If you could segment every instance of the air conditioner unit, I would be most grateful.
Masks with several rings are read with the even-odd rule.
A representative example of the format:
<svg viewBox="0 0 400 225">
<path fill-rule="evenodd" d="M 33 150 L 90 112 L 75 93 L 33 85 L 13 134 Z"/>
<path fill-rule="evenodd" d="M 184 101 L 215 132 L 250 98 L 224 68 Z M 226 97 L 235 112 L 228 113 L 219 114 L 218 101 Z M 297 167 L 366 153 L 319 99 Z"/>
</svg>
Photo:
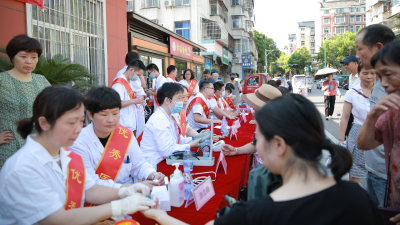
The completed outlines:
<svg viewBox="0 0 400 225">
<path fill-rule="evenodd" d="M 173 5 L 173 4 L 172 0 L 165 0 L 164 3 L 165 7 L 172 7 Z"/>
<path fill-rule="evenodd" d="M 235 58 L 234 63 L 240 64 L 241 62 L 241 60 L 240 59 L 236 59 Z"/>
<path fill-rule="evenodd" d="M 236 58 L 237 56 L 237 54 L 233 54 L 233 58 Z"/>
</svg>

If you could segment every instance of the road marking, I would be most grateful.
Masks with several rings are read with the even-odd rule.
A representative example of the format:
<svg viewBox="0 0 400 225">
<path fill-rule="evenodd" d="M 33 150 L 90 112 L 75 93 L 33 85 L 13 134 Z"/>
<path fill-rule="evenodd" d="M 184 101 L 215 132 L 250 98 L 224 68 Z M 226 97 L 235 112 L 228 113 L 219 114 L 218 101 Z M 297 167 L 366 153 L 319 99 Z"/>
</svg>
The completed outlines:
<svg viewBox="0 0 400 225">
<path fill-rule="evenodd" d="M 331 139 L 331 140 L 334 144 L 338 144 L 339 142 L 339 140 L 335 138 L 332 134 L 325 129 L 325 134 L 327 138 Z"/>
</svg>

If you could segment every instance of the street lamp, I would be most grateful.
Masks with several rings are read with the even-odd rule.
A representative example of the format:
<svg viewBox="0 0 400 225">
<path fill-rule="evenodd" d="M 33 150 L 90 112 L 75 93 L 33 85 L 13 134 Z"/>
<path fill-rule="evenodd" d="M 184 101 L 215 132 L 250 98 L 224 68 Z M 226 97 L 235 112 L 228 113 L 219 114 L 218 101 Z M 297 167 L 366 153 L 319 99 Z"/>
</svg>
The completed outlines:
<svg viewBox="0 0 400 225">
<path fill-rule="evenodd" d="M 266 63 L 266 72 L 268 75 L 268 65 L 267 56 L 273 52 L 274 51 L 280 51 L 278 49 L 270 50 L 265 49 L 265 53 Z"/>
<path fill-rule="evenodd" d="M 324 46 L 319 46 L 319 47 L 324 49 L 324 55 L 325 65 L 325 69 L 326 67 L 326 47 Z"/>
</svg>

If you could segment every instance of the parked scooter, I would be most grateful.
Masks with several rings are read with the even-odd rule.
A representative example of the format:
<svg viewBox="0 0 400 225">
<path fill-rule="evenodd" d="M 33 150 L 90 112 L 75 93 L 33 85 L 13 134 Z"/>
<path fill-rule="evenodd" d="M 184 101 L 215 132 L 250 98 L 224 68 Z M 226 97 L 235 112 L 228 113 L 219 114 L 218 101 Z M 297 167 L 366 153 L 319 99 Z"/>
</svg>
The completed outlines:
<svg viewBox="0 0 400 225">
<path fill-rule="evenodd" d="M 349 86 L 347 82 L 346 84 L 344 84 L 342 88 L 345 90 L 349 90 Z"/>
</svg>

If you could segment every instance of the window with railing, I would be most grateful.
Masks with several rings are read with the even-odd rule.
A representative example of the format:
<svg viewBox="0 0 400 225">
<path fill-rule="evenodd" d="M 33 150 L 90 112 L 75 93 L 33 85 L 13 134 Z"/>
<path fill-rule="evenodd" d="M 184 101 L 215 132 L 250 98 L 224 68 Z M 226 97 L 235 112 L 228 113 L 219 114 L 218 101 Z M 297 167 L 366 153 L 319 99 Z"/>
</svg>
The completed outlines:
<svg viewBox="0 0 400 225">
<path fill-rule="evenodd" d="M 305 41 L 301 41 L 301 46 L 304 46 L 305 45 Z"/>
<path fill-rule="evenodd" d="M 189 6 L 190 4 L 190 0 L 175 0 L 175 6 Z"/>
<path fill-rule="evenodd" d="M 336 13 L 343 13 L 344 12 L 344 8 L 337 8 L 336 11 Z"/>
<path fill-rule="evenodd" d="M 324 14 L 329 14 L 329 10 L 324 10 Z"/>
<path fill-rule="evenodd" d="M 315 36 L 313 35 L 314 36 L 310 36 L 311 41 L 312 40 L 315 40 Z"/>
<path fill-rule="evenodd" d="M 105 55 L 104 50 L 105 44 L 104 33 L 104 19 L 103 8 L 105 7 L 103 2 L 88 0 L 82 0 L 78 1 L 45 1 L 43 11 L 38 6 L 30 5 L 31 11 L 28 25 L 31 26 L 32 37 L 38 40 L 42 46 L 42 55 L 48 59 L 60 54 L 71 61 L 85 66 L 89 71 L 97 77 L 97 84 L 101 85 L 105 85 Z"/>
<path fill-rule="evenodd" d="M 158 7 L 159 9 L 160 5 L 160 1 L 158 0 L 142 0 L 142 8 L 147 8 Z"/>
<path fill-rule="evenodd" d="M 335 23 L 341 23 L 345 22 L 345 17 L 343 16 L 339 17 L 336 17 L 335 19 Z"/>
<path fill-rule="evenodd" d="M 235 29 L 239 29 L 244 28 L 243 20 L 244 22 L 243 16 L 232 16 L 232 28 Z"/>
<path fill-rule="evenodd" d="M 227 11 L 222 5 L 221 1 L 214 1 L 212 2 L 211 3 L 211 16 L 220 16 L 226 24 L 228 21 L 228 16 Z"/>
<path fill-rule="evenodd" d="M 312 27 L 310 30 L 311 33 L 314 33 L 315 31 L 314 27 L 313 29 Z"/>
<path fill-rule="evenodd" d="M 356 8 L 357 13 L 358 12 L 361 12 L 363 8 Z"/>
<path fill-rule="evenodd" d="M 242 52 L 242 43 L 240 38 L 239 40 L 235 40 L 235 43 L 234 52 L 236 55 L 237 56 L 241 54 Z"/>
<path fill-rule="evenodd" d="M 330 28 L 328 27 L 324 27 L 323 32 L 325 34 L 331 33 L 330 32 Z"/>
<path fill-rule="evenodd" d="M 356 22 L 361 22 L 361 16 L 356 16 Z"/>
<path fill-rule="evenodd" d="M 336 27 L 336 32 L 334 33 L 338 34 L 342 34 L 345 33 L 345 27 Z"/>
<path fill-rule="evenodd" d="M 352 25 L 350 26 L 349 27 L 349 32 L 355 33 L 354 32 L 354 26 Z"/>
<path fill-rule="evenodd" d="M 127 8 L 127 12 L 133 12 L 134 10 L 134 0 L 127 0 L 126 2 Z"/>
<path fill-rule="evenodd" d="M 301 39 L 304 39 L 305 38 L 305 34 L 301 34 Z"/>
<path fill-rule="evenodd" d="M 351 7 L 350 10 L 350 12 L 354 12 L 354 8 Z"/>
<path fill-rule="evenodd" d="M 233 6 L 237 6 L 241 5 L 242 1 L 240 0 L 231 0 L 231 5 Z"/>
<path fill-rule="evenodd" d="M 324 18 L 323 23 L 325 24 L 329 24 L 330 22 L 330 18 Z"/>
<path fill-rule="evenodd" d="M 242 38 L 242 53 L 249 53 L 250 51 L 250 43 L 248 38 Z"/>
<path fill-rule="evenodd" d="M 189 40 L 190 40 L 190 21 L 187 21 L 183 22 L 175 22 L 175 32 L 180 35 L 184 37 Z"/>
<path fill-rule="evenodd" d="M 350 23 L 353 23 L 354 21 L 354 16 L 350 16 Z"/>
<path fill-rule="evenodd" d="M 315 43 L 310 43 L 311 47 L 315 48 L 313 47 L 315 47 Z"/>
</svg>

